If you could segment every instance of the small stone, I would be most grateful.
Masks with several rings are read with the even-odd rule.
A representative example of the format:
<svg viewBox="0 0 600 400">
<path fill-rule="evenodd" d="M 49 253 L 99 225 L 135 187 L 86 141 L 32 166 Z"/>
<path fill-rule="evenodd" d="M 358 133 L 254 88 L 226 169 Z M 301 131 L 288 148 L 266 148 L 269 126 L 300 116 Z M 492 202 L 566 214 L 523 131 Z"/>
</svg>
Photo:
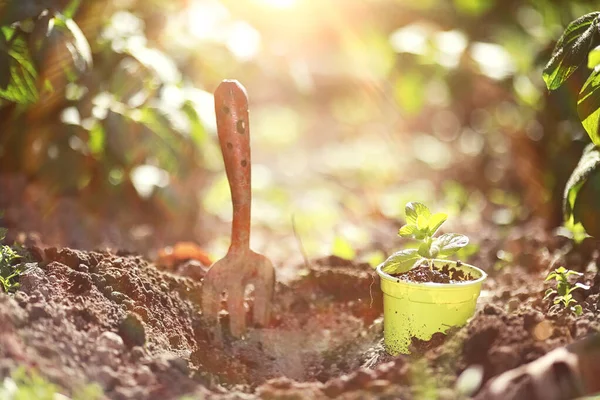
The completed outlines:
<svg viewBox="0 0 600 400">
<path fill-rule="evenodd" d="M 117 381 L 117 375 L 115 371 L 109 367 L 105 365 L 100 367 L 96 374 L 96 381 L 102 386 L 105 391 L 109 391 L 114 388 Z"/>
<path fill-rule="evenodd" d="M 99 336 L 97 340 L 98 346 L 100 346 L 115 350 L 119 352 L 123 350 L 125 346 L 122 337 L 115 333 L 110 331 L 106 331 Z"/>
<path fill-rule="evenodd" d="M 43 304 L 39 303 L 35 304 L 32 304 L 29 311 L 29 317 L 31 321 L 36 320 L 42 318 L 48 318 L 51 316 L 50 315 L 46 309 Z"/>
<path fill-rule="evenodd" d="M 500 315 L 502 314 L 502 310 L 497 306 L 493 304 L 489 303 L 484 306 L 484 311 L 483 309 L 484 314 L 489 315 Z"/>
<path fill-rule="evenodd" d="M 513 298 L 509 300 L 507 304 L 507 308 L 509 312 L 512 312 L 518 309 L 520 302 L 518 299 L 514 298 Z"/>
<path fill-rule="evenodd" d="M 136 346 L 143 346 L 146 340 L 145 333 L 145 329 L 143 324 L 139 316 L 133 313 L 129 313 L 126 318 L 121 321 L 119 325 L 118 332 L 125 344 L 131 347 Z"/>
<path fill-rule="evenodd" d="M 144 348 L 140 346 L 134 346 L 131 350 L 130 355 L 133 362 L 137 362 L 144 358 L 146 355 Z"/>
<path fill-rule="evenodd" d="M 118 352 L 112 349 L 105 347 L 98 347 L 96 350 L 96 356 L 99 363 L 100 364 L 108 366 L 113 369 L 117 369 L 120 363 L 120 360 L 118 356 Z"/>
<path fill-rule="evenodd" d="M 133 310 L 135 307 L 135 303 L 134 301 L 130 299 L 127 299 L 123 301 L 121 305 L 124 307 L 124 310 L 129 311 L 133 311 Z"/>
<path fill-rule="evenodd" d="M 129 297 L 127 297 L 127 296 L 122 293 L 117 291 L 113 291 L 110 295 L 111 299 L 117 303 L 120 304 Z"/>
<path fill-rule="evenodd" d="M 188 361 L 182 358 L 178 357 L 175 357 L 168 360 L 169 364 L 174 368 L 186 375 L 189 374 L 189 370 Z"/>
<path fill-rule="evenodd" d="M 26 263 L 24 272 L 20 275 L 19 280 L 20 285 L 19 290 L 26 293 L 30 293 L 39 288 L 43 282 L 45 277 L 45 273 L 42 269 L 37 266 L 37 263 Z"/>
<path fill-rule="evenodd" d="M 28 294 L 22 291 L 17 291 L 14 296 L 14 298 L 21 307 L 25 307 L 29 302 L 29 298 Z"/>
<path fill-rule="evenodd" d="M 151 370 L 148 366 L 144 365 L 143 365 L 137 369 L 137 382 L 142 385 L 147 385 L 151 384 L 154 379 L 154 376 Z"/>
<path fill-rule="evenodd" d="M 534 327 L 532 331 L 532 334 L 536 340 L 540 341 L 544 341 L 551 337 L 554 331 L 553 326 L 551 322 L 547 320 L 543 320 Z"/>
</svg>

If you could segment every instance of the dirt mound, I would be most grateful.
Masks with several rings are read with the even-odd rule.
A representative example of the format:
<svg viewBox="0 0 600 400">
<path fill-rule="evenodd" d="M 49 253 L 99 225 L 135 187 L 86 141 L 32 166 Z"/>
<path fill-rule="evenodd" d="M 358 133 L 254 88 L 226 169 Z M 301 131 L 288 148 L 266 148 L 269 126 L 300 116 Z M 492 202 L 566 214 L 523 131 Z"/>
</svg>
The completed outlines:
<svg viewBox="0 0 600 400">
<path fill-rule="evenodd" d="M 109 399 L 177 399 L 186 394 L 214 398 L 378 398 L 416 398 L 434 388 L 441 398 L 457 398 L 453 387 L 458 376 L 471 365 L 482 365 L 484 373 L 482 383 L 502 372 L 538 358 L 552 349 L 599 329 L 598 298 L 600 279 L 593 270 L 580 279 L 592 288 L 576 295 L 585 312 L 578 318 L 553 306 L 549 300 L 542 300 L 544 290 L 543 273 L 517 268 L 490 272 L 490 278 L 485 283 L 479 310 L 467 326 L 414 345 L 412 356 L 391 357 L 385 353 L 382 344 L 382 297 L 377 276 L 369 266 L 331 257 L 316 261 L 288 285 L 277 283 L 271 323 L 263 329 L 250 329 L 244 341 L 235 340 L 228 335 L 228 315 L 223 311 L 220 326 L 224 340 L 220 344 L 213 342 L 214 330 L 203 322 L 200 306 L 202 286 L 199 281 L 160 270 L 141 257 L 125 253 L 93 252 L 50 248 L 36 253 L 39 259 L 31 264 L 21 278 L 21 288 L 14 296 L 0 295 L 0 378 L 7 376 L 19 365 L 29 365 L 70 393 L 88 382 L 98 382 Z M 248 302 L 248 321 L 252 312 L 252 298 Z M 198 266 L 197 279 L 206 271 Z"/>
</svg>

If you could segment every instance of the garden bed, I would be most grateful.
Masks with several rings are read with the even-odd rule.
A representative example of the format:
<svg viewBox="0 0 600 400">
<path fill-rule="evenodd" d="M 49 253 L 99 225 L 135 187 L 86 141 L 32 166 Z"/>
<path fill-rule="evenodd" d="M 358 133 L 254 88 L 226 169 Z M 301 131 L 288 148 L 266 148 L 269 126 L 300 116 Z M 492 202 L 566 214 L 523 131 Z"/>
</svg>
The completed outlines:
<svg viewBox="0 0 600 400">
<path fill-rule="evenodd" d="M 549 236 L 536 242 L 526 236 L 504 241 L 502 247 L 519 250 L 514 264 L 495 270 L 493 251 L 482 249 L 476 262 L 491 275 L 485 283 L 476 314 L 467 326 L 425 342 L 414 341 L 411 356 L 390 357 L 382 347 L 382 296 L 377 275 L 369 266 L 331 257 L 315 261 L 288 284 L 277 283 L 271 324 L 263 330 L 250 329 L 244 341 L 237 341 L 226 335 L 222 345 L 211 342 L 211 329 L 202 320 L 200 304 L 202 285 L 199 281 L 160 270 L 140 256 L 116 252 L 85 252 L 66 248 L 32 251 L 38 258 L 21 277 L 21 288 L 13 295 L 0 295 L 0 379 L 9 376 L 19 366 L 30 366 L 69 393 L 92 382 L 99 382 L 107 399 L 178 399 L 187 394 L 217 398 L 275 398 L 326 398 L 345 394 L 345 398 L 418 398 L 424 390 L 435 390 L 441 398 L 456 399 L 455 384 L 457 377 L 470 366 L 483 366 L 483 383 L 498 374 L 534 360 L 553 349 L 583 337 L 600 327 L 598 308 L 600 280 L 594 271 L 598 242 L 588 239 L 574 249 L 566 238 Z M 561 310 L 542 298 L 548 285 L 542 281 L 558 258 L 568 268 L 585 272 L 580 281 L 592 284 L 590 290 L 573 292 L 584 311 L 579 317 Z M 227 332 L 227 314 L 221 317 L 222 329 Z M 540 244 L 550 251 L 540 253 Z"/>
</svg>

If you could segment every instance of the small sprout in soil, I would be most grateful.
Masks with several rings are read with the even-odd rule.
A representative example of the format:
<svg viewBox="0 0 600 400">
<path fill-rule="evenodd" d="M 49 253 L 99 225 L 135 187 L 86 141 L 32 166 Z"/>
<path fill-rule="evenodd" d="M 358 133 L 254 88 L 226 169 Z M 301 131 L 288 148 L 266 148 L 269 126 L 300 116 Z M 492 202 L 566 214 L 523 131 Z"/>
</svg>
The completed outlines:
<svg viewBox="0 0 600 400">
<path fill-rule="evenodd" d="M 580 283 L 576 283 L 572 286 L 569 281 L 569 276 L 573 275 L 578 277 L 584 274 L 575 271 L 569 270 L 561 266 L 548 274 L 545 281 L 555 280 L 556 284 L 556 288 L 549 288 L 545 293 L 544 300 L 553 297 L 553 303 L 562 305 L 563 308 L 572 312 L 577 316 L 581 315 L 583 311 L 582 308 L 573 297 L 571 293 L 576 289 L 580 288 L 584 290 L 588 290 L 590 286 Z"/>
<path fill-rule="evenodd" d="M 19 275 L 23 272 L 24 264 L 22 263 L 17 263 L 17 260 L 21 258 L 14 249 L 7 245 L 0 244 L 0 288 L 7 293 L 16 291 L 19 286 L 18 279 Z M 4 240 L 7 232 L 5 228 L 0 228 L 0 243 Z"/>
<path fill-rule="evenodd" d="M 469 241 L 468 237 L 464 235 L 455 233 L 446 233 L 437 237 L 435 235 L 441 226 L 447 219 L 447 214 L 443 213 L 438 213 L 432 214 L 428 208 L 421 203 L 415 202 L 410 202 L 405 206 L 406 224 L 400 228 L 398 235 L 404 238 L 409 238 L 417 240 L 419 244 L 417 248 L 404 249 L 395 253 L 386 260 L 382 269 L 385 272 L 389 274 L 397 274 L 406 272 L 416 265 L 426 261 L 431 269 L 433 269 L 433 259 L 446 258 L 468 245 Z"/>
</svg>

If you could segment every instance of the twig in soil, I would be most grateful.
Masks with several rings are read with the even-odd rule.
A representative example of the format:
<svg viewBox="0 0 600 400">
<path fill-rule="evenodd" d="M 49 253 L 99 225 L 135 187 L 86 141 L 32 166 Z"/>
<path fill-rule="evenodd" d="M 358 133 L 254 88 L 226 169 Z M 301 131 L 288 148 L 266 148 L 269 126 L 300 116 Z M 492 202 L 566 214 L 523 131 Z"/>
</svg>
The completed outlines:
<svg viewBox="0 0 600 400">
<path fill-rule="evenodd" d="M 311 266 L 304 248 L 302 240 L 297 232 L 295 222 L 295 216 L 296 215 L 292 214 L 291 219 L 292 227 L 294 236 L 297 242 L 304 261 L 305 268 L 310 269 Z"/>
</svg>

